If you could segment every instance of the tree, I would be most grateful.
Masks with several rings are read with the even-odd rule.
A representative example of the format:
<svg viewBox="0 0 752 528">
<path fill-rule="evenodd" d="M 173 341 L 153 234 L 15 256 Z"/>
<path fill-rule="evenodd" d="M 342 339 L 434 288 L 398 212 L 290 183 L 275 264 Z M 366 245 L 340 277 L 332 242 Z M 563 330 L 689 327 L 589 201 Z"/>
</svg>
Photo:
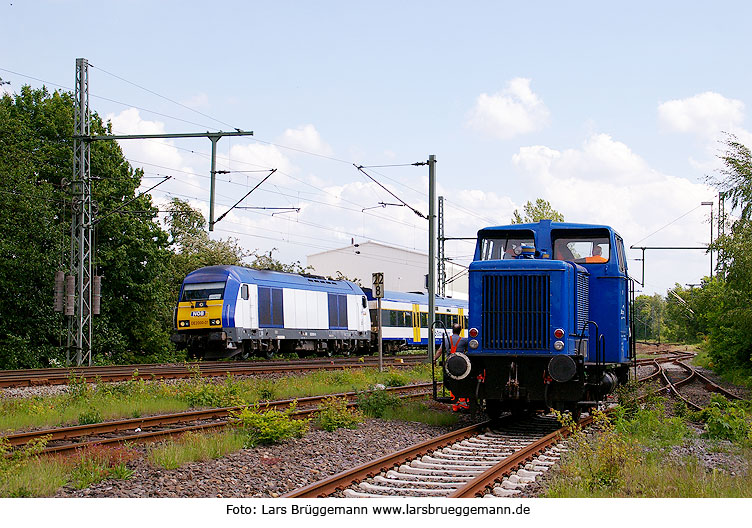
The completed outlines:
<svg viewBox="0 0 752 528">
<path fill-rule="evenodd" d="M 0 240 L 0 292 L 5 306 L 0 321 L 0 368 L 47 366 L 51 360 L 63 359 L 67 324 L 64 317 L 52 309 L 52 288 L 55 271 L 69 272 L 71 197 L 69 185 L 73 163 L 73 95 L 66 92 L 55 92 L 23 86 L 19 93 L 0 97 L 0 221 L 4 227 Z M 94 317 L 94 354 L 99 358 L 105 354 L 114 359 L 155 357 L 171 349 L 168 337 L 171 308 L 167 302 L 164 278 L 168 261 L 167 236 L 155 221 L 157 212 L 148 195 L 136 197 L 142 174 L 128 165 L 116 141 L 99 141 L 91 146 L 91 172 L 94 179 L 93 196 L 98 212 L 95 216 L 95 273 L 104 276 L 102 287 L 102 314 Z M 95 112 L 92 116 L 92 134 L 105 134 L 110 131 Z"/>
<path fill-rule="evenodd" d="M 198 210 L 193 208 L 186 202 L 177 198 L 173 198 L 170 203 L 169 212 L 165 220 L 171 250 L 169 272 L 169 297 L 173 307 L 177 302 L 177 297 L 182 281 L 188 273 L 205 266 L 222 265 L 243 265 L 243 260 L 252 254 L 239 246 L 236 239 L 229 239 L 212 240 L 206 230 L 206 221 L 202 213 Z"/>
<path fill-rule="evenodd" d="M 659 294 L 655 294 L 652 296 L 644 295 L 640 295 L 635 298 L 634 306 L 636 339 L 641 340 L 658 340 L 661 335 L 661 326 L 663 318 L 664 306 L 665 302 Z"/>
<path fill-rule="evenodd" d="M 527 201 L 523 207 L 524 217 L 520 215 L 518 210 L 514 211 L 511 223 L 515 224 L 526 223 L 533 223 L 547 219 L 558 222 L 564 222 L 564 216 L 560 213 L 553 209 L 550 203 L 542 198 L 538 198 L 534 205 L 531 201 Z"/>
</svg>

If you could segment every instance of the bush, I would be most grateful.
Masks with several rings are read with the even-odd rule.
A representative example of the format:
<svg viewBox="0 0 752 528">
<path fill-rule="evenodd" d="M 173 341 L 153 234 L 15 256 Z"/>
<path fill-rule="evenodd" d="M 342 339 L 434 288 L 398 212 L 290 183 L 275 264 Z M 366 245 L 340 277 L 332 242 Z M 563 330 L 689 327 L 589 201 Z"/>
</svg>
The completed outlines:
<svg viewBox="0 0 752 528">
<path fill-rule="evenodd" d="M 375 418 L 382 418 L 388 409 L 397 407 L 401 404 L 401 400 L 396 396 L 384 390 L 377 390 L 370 392 L 359 393 L 357 401 L 359 409 L 368 416 Z"/>
<path fill-rule="evenodd" d="M 79 415 L 78 420 L 78 425 L 95 424 L 102 422 L 103 420 L 101 413 L 96 409 L 91 407 Z"/>
<path fill-rule="evenodd" d="M 238 412 L 231 413 L 232 424 L 246 437 L 244 445 L 249 448 L 259 444 L 271 444 L 290 438 L 298 438 L 303 436 L 309 427 L 309 419 L 297 420 L 293 418 L 297 402 L 293 402 L 285 412 L 272 409 L 260 411 L 258 404 L 251 407 L 247 407 Z"/>
<path fill-rule="evenodd" d="M 242 396 L 242 388 L 241 384 L 234 380 L 229 374 L 221 384 L 213 382 L 204 378 L 195 377 L 188 383 L 178 386 L 177 392 L 177 396 L 192 407 L 225 407 L 236 406 L 244 404 L 245 402 Z"/>
<path fill-rule="evenodd" d="M 339 428 L 343 428 L 355 429 L 359 423 L 364 422 L 364 417 L 362 413 L 355 409 L 348 408 L 347 404 L 347 400 L 343 398 L 330 397 L 325 399 L 321 405 L 320 409 L 316 414 L 316 419 L 318 426 L 327 431 L 333 431 Z"/>
<path fill-rule="evenodd" d="M 731 402 L 722 396 L 715 394 L 711 396 L 711 404 L 700 412 L 699 416 L 705 423 L 705 436 L 710 438 L 723 439 L 739 443 L 752 442 L 752 424 L 743 405 L 737 402 Z"/>
</svg>

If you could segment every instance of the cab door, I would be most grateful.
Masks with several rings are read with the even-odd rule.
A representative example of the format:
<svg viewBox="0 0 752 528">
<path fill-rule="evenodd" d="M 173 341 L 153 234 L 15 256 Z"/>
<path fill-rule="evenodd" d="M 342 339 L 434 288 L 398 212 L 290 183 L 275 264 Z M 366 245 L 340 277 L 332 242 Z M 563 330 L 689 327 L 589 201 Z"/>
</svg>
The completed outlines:
<svg viewBox="0 0 752 528">
<path fill-rule="evenodd" d="M 413 337 L 413 343 L 420 343 L 421 339 L 420 314 L 419 308 L 419 304 L 412 304 L 412 315 Z"/>
</svg>

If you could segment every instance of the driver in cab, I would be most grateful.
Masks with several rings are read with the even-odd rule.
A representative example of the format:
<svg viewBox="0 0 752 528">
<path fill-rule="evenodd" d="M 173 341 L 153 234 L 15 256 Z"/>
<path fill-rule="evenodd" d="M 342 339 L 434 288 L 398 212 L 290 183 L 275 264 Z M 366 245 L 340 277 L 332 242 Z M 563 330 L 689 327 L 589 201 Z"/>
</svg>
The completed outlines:
<svg viewBox="0 0 752 528">
<path fill-rule="evenodd" d="M 585 258 L 585 263 L 604 263 L 608 260 L 602 256 L 602 249 L 600 245 L 594 244 L 592 251 L 592 255 Z"/>
</svg>

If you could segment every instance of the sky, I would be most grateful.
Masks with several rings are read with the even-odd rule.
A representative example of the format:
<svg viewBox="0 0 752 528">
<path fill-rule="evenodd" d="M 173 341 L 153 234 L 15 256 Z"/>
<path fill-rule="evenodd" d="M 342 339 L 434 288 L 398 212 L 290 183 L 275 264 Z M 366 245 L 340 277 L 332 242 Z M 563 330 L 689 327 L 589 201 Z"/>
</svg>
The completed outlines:
<svg viewBox="0 0 752 528">
<path fill-rule="evenodd" d="M 436 155 L 438 194 L 445 197 L 445 229 L 447 237 L 474 237 L 480 227 L 506 224 L 527 201 L 544 198 L 569 221 L 610 225 L 622 235 L 627 246 L 705 246 L 710 240 L 710 200 L 717 216 L 717 190 L 706 183 L 718 171 L 724 133 L 733 133 L 746 145 L 752 145 L 747 106 L 750 102 L 750 3 L 746 2 L 515 2 L 345 2 L 41 1 L 7 0 L 0 6 L 0 76 L 10 94 L 24 85 L 73 90 L 76 57 L 89 59 L 91 107 L 120 134 L 197 132 L 239 129 L 253 131 L 254 137 L 221 139 L 218 143 L 218 174 L 216 217 L 226 211 L 274 168 L 276 172 L 240 205 L 289 209 L 235 209 L 216 225 L 213 238 L 235 237 L 247 251 L 267 252 L 286 262 L 306 262 L 306 255 L 371 240 L 419 251 L 428 251 L 428 223 L 407 207 L 392 205 L 402 200 L 421 213 L 428 213 L 428 170 L 412 164 Z M 149 193 L 164 209 L 175 196 L 208 213 L 211 142 L 207 139 L 121 140 L 126 159 L 146 172 L 142 191 L 169 175 L 173 177 Z M 706 251 L 646 251 L 644 293 L 664 293 L 675 284 L 696 284 L 711 271 Z M 446 255 L 462 265 L 472 261 L 473 242 L 447 242 Z M 630 275 L 642 279 L 641 251 L 628 250 Z M 365 170 L 399 199 L 358 171 L 354 165 L 375 166 Z"/>
</svg>

